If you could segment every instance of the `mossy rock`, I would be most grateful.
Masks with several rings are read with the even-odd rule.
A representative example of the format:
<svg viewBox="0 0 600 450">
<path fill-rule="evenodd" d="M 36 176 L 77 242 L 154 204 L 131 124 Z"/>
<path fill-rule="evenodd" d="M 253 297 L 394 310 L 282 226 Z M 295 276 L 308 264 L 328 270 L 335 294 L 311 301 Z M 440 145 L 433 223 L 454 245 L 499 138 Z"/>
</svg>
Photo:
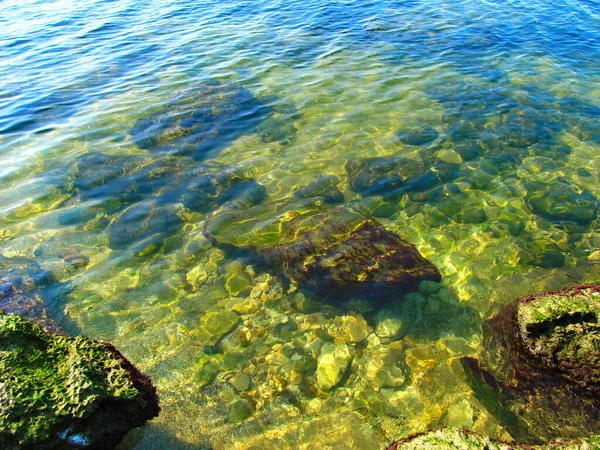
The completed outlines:
<svg viewBox="0 0 600 450">
<path fill-rule="evenodd" d="M 530 445 L 528 444 L 520 445 L 513 442 L 504 442 L 498 441 L 467 431 L 454 428 L 446 428 L 425 433 L 396 442 L 387 447 L 386 450 L 479 450 L 483 449 L 488 450 L 567 450 L 588 450 L 600 448 L 600 438 L 596 436 L 578 440 L 559 440 L 543 445 Z"/>
<path fill-rule="evenodd" d="M 550 369 L 555 370 L 581 386 L 591 388 L 596 392 L 600 392 L 600 286 L 582 286 L 533 295 L 520 301 L 517 312 L 518 330 L 528 352 Z"/>
<path fill-rule="evenodd" d="M 464 356 L 461 360 L 469 384 L 475 396 L 510 434 L 516 441 L 534 444 L 560 438 L 578 439 L 597 432 L 600 413 L 600 360 L 600 330 L 598 320 L 600 285 L 573 287 L 551 292 L 535 294 L 509 304 L 484 323 L 483 349 L 479 359 Z"/>
<path fill-rule="evenodd" d="M 79 337 L 72 338 L 49 332 L 38 325 L 19 316 L 6 315 L 0 312 L 0 447 L 7 449 L 73 449 L 77 448 L 106 449 L 115 447 L 130 429 L 141 426 L 159 413 L 158 399 L 149 378 L 141 373 L 110 344 Z"/>
</svg>

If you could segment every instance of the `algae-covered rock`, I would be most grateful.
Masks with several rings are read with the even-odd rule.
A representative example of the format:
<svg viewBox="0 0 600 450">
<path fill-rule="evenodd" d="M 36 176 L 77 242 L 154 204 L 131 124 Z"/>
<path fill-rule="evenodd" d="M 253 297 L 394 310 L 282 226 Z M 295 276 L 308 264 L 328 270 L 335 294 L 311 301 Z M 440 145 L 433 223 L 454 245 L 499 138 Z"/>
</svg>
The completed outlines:
<svg viewBox="0 0 600 450">
<path fill-rule="evenodd" d="M 335 176 L 324 176 L 318 178 L 314 181 L 306 186 L 299 188 L 294 192 L 294 196 L 298 198 L 306 198 L 321 197 L 328 203 L 335 204 L 343 201 L 343 194 L 339 191 L 338 186 L 340 180 Z"/>
<path fill-rule="evenodd" d="M 558 449 L 569 450 L 590 450 L 600 448 L 600 438 L 596 436 L 578 440 L 559 440 L 543 445 L 520 445 L 513 442 L 504 442 L 498 441 L 467 431 L 454 428 L 449 428 L 432 431 L 412 437 L 406 438 L 392 444 L 385 449 L 388 450 L 473 450 L 477 449 L 494 450 L 545 450 Z"/>
<path fill-rule="evenodd" d="M 204 314 L 200 320 L 200 332 L 203 343 L 210 345 L 214 345 L 233 329 L 239 323 L 239 318 L 237 314 L 230 310 L 218 307 L 213 307 Z"/>
<path fill-rule="evenodd" d="M 15 267 L 14 266 L 0 273 L 0 310 L 12 314 L 18 315 L 34 321 L 48 329 L 56 330 L 56 324 L 49 314 L 45 303 L 40 293 L 40 288 L 54 281 L 54 277 L 47 271 L 35 268 Z"/>
<path fill-rule="evenodd" d="M 346 374 L 352 359 L 352 355 L 349 348 L 346 344 L 325 343 L 322 348 L 318 360 L 316 372 L 317 382 L 316 386 L 320 389 L 326 391 L 331 389 L 340 383 Z"/>
<path fill-rule="evenodd" d="M 242 135 L 254 132 L 261 121 L 271 114 L 270 108 L 257 99 L 245 88 L 232 84 L 221 84 L 216 82 L 189 86 L 162 103 L 162 108 L 151 117 L 146 119 L 140 119 L 129 132 L 139 148 L 178 154 L 187 154 L 196 159 L 202 159 L 208 152 L 220 150 Z"/>
<path fill-rule="evenodd" d="M 543 364 L 582 386 L 600 393 L 600 286 L 583 286 L 530 296 L 520 301 L 517 311 L 518 332 L 528 352 Z"/>
<path fill-rule="evenodd" d="M 417 187 L 427 187 L 437 181 L 434 175 L 429 172 L 422 161 L 418 160 L 394 157 L 376 157 L 350 160 L 346 165 L 350 185 L 353 190 L 364 196 L 383 194 L 388 194 L 401 188 L 410 189 Z"/>
<path fill-rule="evenodd" d="M 398 138 L 404 143 L 408 145 L 415 146 L 421 146 L 433 142 L 440 135 L 435 129 L 418 126 L 411 129 L 402 130 L 398 132 Z"/>
<path fill-rule="evenodd" d="M 288 278 L 301 284 L 303 288 L 325 295 L 332 300 L 349 295 L 364 295 L 377 298 L 386 299 L 404 291 L 414 289 L 424 280 L 439 281 L 441 277 L 436 268 L 419 254 L 415 247 L 373 220 L 345 207 L 327 208 L 323 200 L 318 198 L 267 203 L 242 211 L 227 211 L 216 214 L 207 220 L 203 232 L 215 245 L 230 249 L 243 249 L 254 254 Z"/>
<path fill-rule="evenodd" d="M 370 389 L 377 391 L 383 388 L 398 388 L 404 383 L 405 379 L 404 365 L 401 356 L 397 350 L 389 346 L 379 345 L 370 345 L 365 352 L 361 360 L 358 373 L 363 383 Z"/>
<path fill-rule="evenodd" d="M 0 447 L 7 449 L 33 448 L 37 449 L 112 448 L 119 443 L 130 429 L 140 426 L 159 414 L 158 399 L 149 378 L 142 374 L 111 345 L 81 337 L 72 338 L 48 332 L 38 325 L 18 316 L 11 316 L 0 313 Z"/>
<path fill-rule="evenodd" d="M 526 200 L 529 206 L 534 213 L 549 220 L 556 221 L 573 221 L 583 225 L 586 225 L 596 218 L 598 206 L 598 201 L 592 193 L 562 181 L 556 181 L 552 183 L 545 183 L 535 182 L 526 184 L 528 194 Z"/>
<path fill-rule="evenodd" d="M 596 432 L 600 415 L 599 357 L 600 352 L 597 317 L 600 286 L 580 286 L 552 292 L 533 295 L 502 308 L 499 313 L 484 323 L 484 349 L 479 360 L 469 357 L 460 359 L 468 381 L 476 397 L 509 433 L 518 442 L 539 443 L 558 438 L 581 438 Z"/>
<path fill-rule="evenodd" d="M 155 202 L 147 202 L 139 203 L 127 209 L 110 223 L 108 230 L 109 244 L 112 249 L 123 249 L 130 248 L 138 255 L 148 254 L 156 252 L 163 246 L 165 239 L 180 229 L 182 222 L 180 218 L 168 208 L 156 206 Z"/>
</svg>

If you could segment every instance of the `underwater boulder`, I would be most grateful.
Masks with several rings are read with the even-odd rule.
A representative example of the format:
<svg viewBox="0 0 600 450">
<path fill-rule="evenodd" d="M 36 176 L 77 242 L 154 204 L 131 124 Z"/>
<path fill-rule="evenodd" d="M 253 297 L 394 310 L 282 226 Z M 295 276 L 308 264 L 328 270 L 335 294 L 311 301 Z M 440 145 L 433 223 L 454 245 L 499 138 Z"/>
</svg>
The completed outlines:
<svg viewBox="0 0 600 450">
<path fill-rule="evenodd" d="M 598 199 L 590 192 L 579 188 L 562 180 L 557 180 L 550 183 L 533 182 L 524 184 L 527 189 L 526 201 L 532 212 L 542 217 L 551 221 L 573 221 L 583 225 L 587 225 L 597 217 Z"/>
<path fill-rule="evenodd" d="M 221 150 L 243 135 L 255 132 L 258 125 L 271 114 L 271 109 L 253 96 L 247 89 L 233 84 L 207 83 L 193 86 L 175 94 L 172 98 L 163 103 L 164 108 L 152 117 L 139 120 L 129 132 L 138 148 L 170 154 L 189 155 L 195 159 L 204 159 L 207 153 Z"/>
<path fill-rule="evenodd" d="M 162 246 L 167 238 L 178 231 L 182 225 L 182 220 L 167 207 L 158 206 L 153 202 L 138 203 L 126 209 L 113 220 L 108 227 L 109 248 L 116 250 L 132 248 L 136 254 L 146 254 L 155 251 Z"/>
<path fill-rule="evenodd" d="M 0 311 L 0 447 L 7 450 L 14 450 L 26 448 L 45 449 L 113 449 L 131 429 L 141 426 L 149 420 L 157 416 L 160 410 L 155 389 L 149 378 L 141 373 L 116 349 L 110 344 L 91 340 L 83 337 L 69 337 L 47 331 L 37 324 L 18 316 L 6 315 Z"/>
<path fill-rule="evenodd" d="M 343 195 L 338 188 L 340 181 L 338 177 L 332 175 L 330 176 L 323 176 L 318 178 L 306 186 L 299 188 L 294 192 L 294 196 L 298 198 L 303 198 L 322 197 L 327 203 L 334 204 L 339 203 L 343 201 Z"/>
<path fill-rule="evenodd" d="M 214 210 L 221 206 L 226 204 L 233 208 L 249 207 L 263 201 L 266 196 L 266 189 L 254 180 L 240 175 L 234 170 L 230 169 L 204 174 L 192 179 L 179 188 L 171 190 L 160 198 L 160 202 L 180 202 L 187 208 L 197 212 L 206 213 Z"/>
<path fill-rule="evenodd" d="M 350 208 L 328 206 L 322 197 L 306 199 L 288 200 L 260 205 L 247 210 L 218 212 L 207 220 L 203 232 L 210 241 L 226 250 L 243 250 L 254 255 L 289 279 L 299 283 L 302 288 L 335 299 L 355 295 L 364 295 L 374 299 L 388 299 L 400 293 L 417 288 L 420 282 L 425 280 L 440 281 L 441 277 L 437 269 L 419 253 L 415 246 L 405 241 L 398 235 L 387 230 L 374 220 L 365 217 Z"/>
<path fill-rule="evenodd" d="M 400 141 L 407 145 L 414 146 L 420 146 L 428 144 L 432 142 L 439 137 L 439 133 L 435 129 L 419 126 L 418 126 L 411 129 L 401 130 L 397 134 Z"/>
<path fill-rule="evenodd" d="M 484 349 L 479 360 L 469 357 L 460 359 L 475 396 L 518 442 L 537 444 L 560 438 L 578 439 L 597 432 L 597 425 L 600 418 L 600 335 L 597 315 L 600 311 L 600 285 L 574 287 L 528 296 L 501 309 L 499 313 L 484 323 Z"/>
<path fill-rule="evenodd" d="M 56 325 L 50 316 L 45 303 L 40 294 L 39 289 L 53 282 L 54 278 L 50 272 L 35 268 L 12 267 L 0 272 L 0 309 L 8 313 L 18 315 L 34 321 L 48 329 L 55 330 L 57 329 Z"/>
<path fill-rule="evenodd" d="M 350 160 L 346 165 L 350 186 L 353 190 L 364 196 L 379 195 L 389 196 L 398 195 L 404 192 L 427 190 L 439 183 L 438 175 L 430 171 L 425 165 L 422 160 L 418 160 L 395 157 L 375 157 Z"/>
<path fill-rule="evenodd" d="M 101 202 L 105 205 L 110 204 L 119 208 L 123 204 L 129 204 L 144 200 L 160 189 L 170 185 L 178 174 L 194 164 L 192 159 L 181 157 L 163 157 L 117 156 L 96 152 L 91 152 L 76 158 L 68 174 L 73 178 L 73 191 L 79 202 L 89 202 L 90 208 L 98 207 L 96 203 Z"/>
</svg>

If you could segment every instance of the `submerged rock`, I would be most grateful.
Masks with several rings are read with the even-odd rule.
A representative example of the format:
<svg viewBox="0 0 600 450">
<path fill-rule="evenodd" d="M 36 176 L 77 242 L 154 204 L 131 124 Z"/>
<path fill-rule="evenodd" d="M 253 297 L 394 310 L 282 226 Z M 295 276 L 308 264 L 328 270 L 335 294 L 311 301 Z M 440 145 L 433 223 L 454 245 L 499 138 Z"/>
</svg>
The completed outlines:
<svg viewBox="0 0 600 450">
<path fill-rule="evenodd" d="M 578 188 L 563 181 L 556 181 L 551 183 L 527 183 L 526 186 L 528 192 L 526 200 L 533 213 L 552 221 L 574 221 L 582 225 L 587 225 L 597 217 L 598 201 L 592 193 Z"/>
<path fill-rule="evenodd" d="M 520 445 L 513 442 L 504 442 L 498 441 L 467 431 L 461 430 L 454 428 L 449 428 L 432 431 L 395 442 L 386 448 L 386 450 L 449 450 L 466 449 L 507 450 L 546 450 L 555 449 L 584 450 L 600 447 L 600 437 L 594 436 L 585 439 L 577 440 L 559 440 L 543 445 Z"/>
<path fill-rule="evenodd" d="M 478 399 L 518 442 L 541 443 L 558 438 L 579 438 L 596 432 L 600 410 L 600 369 L 600 338 L 598 321 L 600 285 L 576 287 L 529 296 L 506 307 L 484 324 L 484 350 L 479 361 L 469 356 L 461 359 L 469 383 Z"/>
<path fill-rule="evenodd" d="M 219 151 L 243 135 L 254 132 L 263 119 L 271 113 L 270 108 L 257 99 L 245 88 L 232 84 L 207 83 L 194 86 L 177 93 L 170 99 L 163 103 L 164 108 L 152 117 L 139 120 L 129 132 L 139 148 L 155 151 L 189 155 L 195 159 L 203 159 L 208 152 Z"/>
<path fill-rule="evenodd" d="M 160 197 L 161 203 L 182 203 L 185 207 L 197 212 L 206 213 L 214 210 L 220 206 L 225 205 L 230 208 L 240 209 L 260 203 L 266 196 L 265 188 L 252 179 L 246 177 L 234 168 L 210 173 L 202 174 L 192 179 L 179 188 L 171 191 Z"/>
<path fill-rule="evenodd" d="M 165 239 L 179 230 L 182 224 L 181 219 L 169 209 L 165 207 L 157 207 L 154 202 L 139 203 L 127 209 L 113 220 L 108 227 L 109 246 L 113 249 L 122 249 L 131 248 L 137 256 L 153 253 L 160 249 L 164 243 Z"/>
<path fill-rule="evenodd" d="M 350 295 L 366 295 L 370 297 L 383 299 L 418 287 L 422 280 L 439 281 L 441 277 L 437 269 L 420 254 L 414 246 L 383 227 L 375 221 L 344 207 L 328 209 L 321 198 L 264 204 L 244 211 L 230 211 L 214 215 L 207 220 L 203 233 L 213 243 L 226 249 L 242 249 L 255 255 L 290 279 L 300 283 L 303 288 L 325 295 L 333 300 Z"/>
<path fill-rule="evenodd" d="M 317 381 L 316 385 L 318 389 L 328 391 L 340 383 L 346 374 L 353 358 L 349 348 L 346 344 L 341 344 L 327 343 L 322 346 L 320 354 L 318 359 L 316 373 Z"/>
<path fill-rule="evenodd" d="M 48 329 L 56 330 L 57 328 L 55 323 L 48 312 L 46 305 L 40 294 L 39 288 L 43 287 L 53 282 L 54 278 L 50 272 L 41 269 L 12 267 L 0 273 L 0 310 L 21 316 L 34 321 Z"/>
<path fill-rule="evenodd" d="M 19 316 L 5 315 L 0 311 L 0 447 L 8 450 L 25 448 L 48 449 L 111 449 L 120 442 L 128 431 L 157 416 L 160 410 L 157 396 L 149 378 L 141 373 L 110 344 L 91 340 L 81 337 L 72 338 L 49 332 L 38 325 Z"/>
<path fill-rule="evenodd" d="M 338 186 L 340 180 L 335 176 L 324 176 L 317 179 L 308 185 L 295 191 L 294 196 L 298 198 L 307 198 L 322 197 L 327 203 L 334 204 L 339 203 L 343 201 L 343 194 L 339 191 Z"/>
<path fill-rule="evenodd" d="M 420 126 L 407 130 L 402 130 L 398 132 L 398 138 L 405 144 L 413 146 L 420 146 L 425 145 L 434 141 L 440 135 L 435 129 L 431 128 L 427 128 Z"/>
<path fill-rule="evenodd" d="M 351 160 L 345 166 L 352 190 L 364 196 L 385 194 L 403 187 L 407 189 L 421 187 L 435 183 L 438 179 L 425 168 L 424 163 L 420 160 L 392 157 L 376 157 Z"/>
</svg>

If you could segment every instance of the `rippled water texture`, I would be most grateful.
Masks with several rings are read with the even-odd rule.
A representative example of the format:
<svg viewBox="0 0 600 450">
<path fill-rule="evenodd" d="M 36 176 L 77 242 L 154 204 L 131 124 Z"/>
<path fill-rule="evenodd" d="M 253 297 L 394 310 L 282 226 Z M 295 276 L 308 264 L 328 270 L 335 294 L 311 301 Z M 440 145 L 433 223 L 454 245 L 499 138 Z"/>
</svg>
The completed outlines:
<svg viewBox="0 0 600 450">
<path fill-rule="evenodd" d="M 596 214 L 600 195 L 600 9 L 593 0 L 484 2 L 480 0 L 330 1 L 7 1 L 0 16 L 0 264 L 3 272 L 37 282 L 31 308 L 67 330 L 112 342 L 156 382 L 164 407 L 160 418 L 129 435 L 122 448 L 156 449 L 173 448 L 380 448 L 398 437 L 446 426 L 465 427 L 496 438 L 542 441 L 553 438 L 560 426 L 514 428 L 517 412 L 475 393 L 459 358 L 478 357 L 482 351 L 482 323 L 504 305 L 525 294 L 598 279 L 600 233 Z M 306 272 L 316 260 L 342 278 L 356 268 L 362 280 L 371 276 L 363 261 L 335 264 L 328 249 L 339 236 L 364 243 L 370 239 L 412 245 L 440 271 L 423 268 L 428 280 L 415 292 L 403 291 L 327 289 L 329 270 Z M 561 431 L 571 437 L 597 430 L 584 424 Z"/>
</svg>

